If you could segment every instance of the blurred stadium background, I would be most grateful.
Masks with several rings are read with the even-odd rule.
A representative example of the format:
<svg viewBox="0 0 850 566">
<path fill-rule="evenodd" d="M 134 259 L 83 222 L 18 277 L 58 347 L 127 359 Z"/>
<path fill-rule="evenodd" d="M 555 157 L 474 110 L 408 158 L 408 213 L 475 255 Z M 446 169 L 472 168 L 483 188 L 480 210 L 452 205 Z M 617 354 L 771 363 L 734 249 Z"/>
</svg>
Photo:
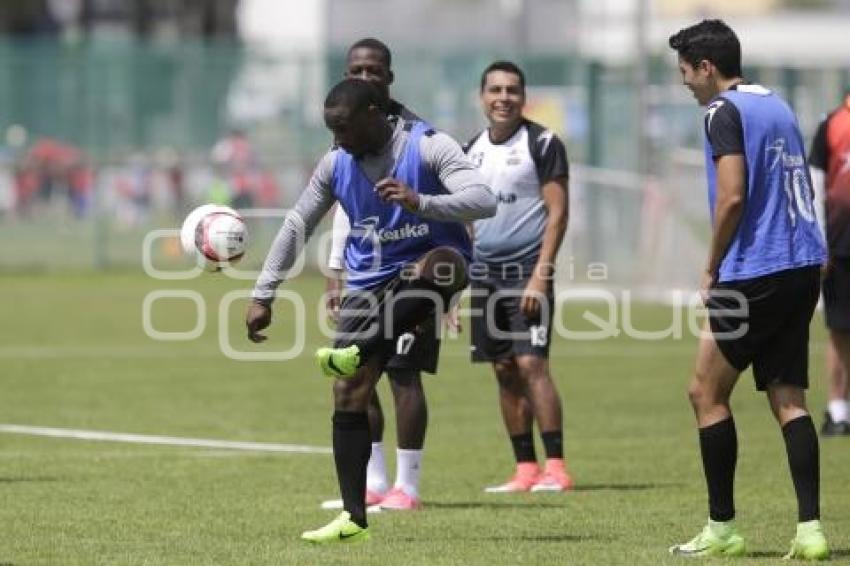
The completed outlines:
<svg viewBox="0 0 850 566">
<path fill-rule="evenodd" d="M 660 293 L 694 284 L 707 235 L 698 110 L 680 81 L 665 39 L 673 31 L 704 15 L 724 16 L 742 37 L 747 77 L 780 90 L 798 111 L 803 131 L 810 137 L 819 118 L 838 101 L 843 88 L 850 84 L 850 69 L 846 64 L 846 30 L 850 22 L 849 0 L 752 0 L 747 2 L 691 0 L 395 0 L 391 4 L 375 0 L 6 0 L 0 15 L 0 263 L 2 272 L 132 268 L 140 265 L 143 236 L 152 228 L 174 228 L 190 207 L 208 201 L 232 202 L 241 208 L 291 205 L 330 139 L 321 122 L 321 103 L 327 88 L 341 76 L 346 46 L 358 38 L 373 35 L 387 42 L 394 52 L 395 97 L 463 142 L 484 123 L 477 103 L 477 82 L 482 68 L 494 58 L 514 58 L 526 69 L 530 86 L 528 113 L 564 136 L 574 166 L 571 228 L 560 260 L 569 264 L 561 276 L 583 281 L 588 262 L 605 262 L 609 271 L 608 285 Z M 249 264 L 259 264 L 276 222 L 258 223 Z M 166 239 L 156 246 L 163 262 L 179 251 Z"/>
</svg>

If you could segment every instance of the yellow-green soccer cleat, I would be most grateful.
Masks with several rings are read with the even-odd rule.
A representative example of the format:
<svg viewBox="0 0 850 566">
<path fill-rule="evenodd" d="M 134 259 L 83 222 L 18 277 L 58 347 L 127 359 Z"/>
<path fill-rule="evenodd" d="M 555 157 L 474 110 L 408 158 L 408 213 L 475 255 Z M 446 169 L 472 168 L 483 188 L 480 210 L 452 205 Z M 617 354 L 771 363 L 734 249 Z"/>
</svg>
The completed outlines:
<svg viewBox="0 0 850 566">
<path fill-rule="evenodd" d="M 316 359 L 324 375 L 328 377 L 343 378 L 349 378 L 354 376 L 360 364 L 360 351 L 358 345 L 354 345 L 343 348 L 335 348 L 323 347 L 318 349 L 315 354 Z"/>
<path fill-rule="evenodd" d="M 361 527 L 352 521 L 348 512 L 343 511 L 332 521 L 323 527 L 312 531 L 306 531 L 301 535 L 301 539 L 313 543 L 323 544 L 324 543 L 344 543 L 363 542 L 369 540 L 370 536 L 368 528 Z"/>
<path fill-rule="evenodd" d="M 744 538 L 737 532 L 734 521 L 720 522 L 710 520 L 704 528 L 698 535 L 688 542 L 670 547 L 669 552 L 674 555 L 689 557 L 718 556 L 741 556 L 746 552 Z"/>
<path fill-rule="evenodd" d="M 792 540 L 791 548 L 788 554 L 782 558 L 786 559 L 821 560 L 829 559 L 830 551 L 819 520 L 813 520 L 797 524 L 796 537 Z"/>
</svg>

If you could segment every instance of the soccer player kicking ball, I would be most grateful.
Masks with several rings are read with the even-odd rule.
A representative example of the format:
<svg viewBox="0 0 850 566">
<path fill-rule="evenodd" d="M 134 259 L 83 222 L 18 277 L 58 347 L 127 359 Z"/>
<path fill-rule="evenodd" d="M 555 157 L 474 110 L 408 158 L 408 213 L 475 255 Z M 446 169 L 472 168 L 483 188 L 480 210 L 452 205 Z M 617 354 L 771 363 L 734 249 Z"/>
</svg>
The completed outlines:
<svg viewBox="0 0 850 566">
<path fill-rule="evenodd" d="M 371 447 L 367 409 L 371 395 L 389 357 L 393 355 L 398 337 L 444 311 L 467 282 L 466 267 L 471 255 L 471 244 L 462 223 L 493 215 L 498 201 L 455 141 L 420 121 L 405 121 L 401 116 L 387 116 L 382 108 L 382 94 L 370 83 L 357 79 L 346 79 L 332 88 L 324 103 L 324 119 L 337 144 L 319 163 L 307 187 L 284 222 L 263 265 L 246 317 L 249 339 L 259 343 L 267 338 L 258 332 L 270 325 L 273 293 L 293 264 L 303 244 L 321 219 L 338 200 L 353 226 L 345 251 L 348 293 L 342 303 L 334 348 L 320 348 L 315 355 L 324 374 L 334 378 L 333 451 L 344 511 L 326 526 L 301 534 L 304 540 L 318 543 L 363 541 L 369 538 L 365 501 L 367 468 Z"/>
<path fill-rule="evenodd" d="M 385 509 L 400 511 L 420 509 L 421 505 L 419 486 L 424 443 L 428 424 L 428 407 L 422 380 L 422 371 L 433 374 L 437 371 L 440 349 L 439 328 L 433 324 L 426 324 L 416 332 L 405 333 L 397 339 L 394 357 L 390 358 L 384 368 L 391 388 L 395 412 L 397 438 L 395 482 L 390 486 L 384 452 L 384 415 L 377 391 L 371 398 L 368 413 L 372 443 L 370 460 L 367 469 L 367 485 L 366 500 L 369 511 Z M 347 52 L 345 78 L 358 78 L 372 83 L 383 95 L 383 109 L 387 115 L 397 115 L 409 122 L 422 120 L 399 102 L 391 98 L 390 89 L 394 76 L 391 66 L 391 50 L 382 42 L 373 38 L 364 38 L 354 43 Z M 337 207 L 334 217 L 334 231 L 328 265 L 334 276 L 328 278 L 328 310 L 334 320 L 338 320 L 341 294 L 345 278 L 345 246 L 352 227 L 342 207 Z M 323 501 L 322 508 L 339 508 L 342 504 L 341 500 Z"/>
<path fill-rule="evenodd" d="M 670 547 L 670 553 L 683 556 L 744 555 L 746 544 L 735 524 L 733 489 L 737 452 L 737 435 L 728 400 L 741 372 L 752 364 L 757 390 L 764 391 L 784 437 L 790 470 L 798 502 L 798 527 L 786 558 L 825 559 L 830 554 L 819 518 L 819 451 L 816 430 L 804 403 L 807 385 L 809 324 L 818 298 L 821 265 L 825 260 L 825 246 L 815 219 L 812 192 L 802 139 L 795 116 L 786 103 L 765 87 L 746 83 L 742 78 L 740 44 L 734 32 L 720 20 L 707 20 L 673 34 L 668 43 L 678 54 L 678 64 L 684 82 L 700 104 L 708 106 L 705 116 L 705 155 L 713 231 L 701 289 L 708 312 L 710 330 L 701 337 L 689 395 L 696 417 L 709 501 L 709 522 L 693 540 Z"/>
</svg>

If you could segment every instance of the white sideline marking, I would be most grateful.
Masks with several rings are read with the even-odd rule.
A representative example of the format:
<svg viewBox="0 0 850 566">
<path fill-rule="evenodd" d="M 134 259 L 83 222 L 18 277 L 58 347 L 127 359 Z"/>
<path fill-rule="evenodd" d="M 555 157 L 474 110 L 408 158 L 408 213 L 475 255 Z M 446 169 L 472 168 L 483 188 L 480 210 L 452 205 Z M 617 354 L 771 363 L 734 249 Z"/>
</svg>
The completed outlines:
<svg viewBox="0 0 850 566">
<path fill-rule="evenodd" d="M 319 454 L 332 454 L 332 449 L 325 447 L 302 445 L 249 442 L 158 436 L 95 431 L 7 424 L 0 424 L 0 432 L 5 433 L 85 440 L 162 445 L 197 447 L 223 449 L 268 452 Z"/>
</svg>

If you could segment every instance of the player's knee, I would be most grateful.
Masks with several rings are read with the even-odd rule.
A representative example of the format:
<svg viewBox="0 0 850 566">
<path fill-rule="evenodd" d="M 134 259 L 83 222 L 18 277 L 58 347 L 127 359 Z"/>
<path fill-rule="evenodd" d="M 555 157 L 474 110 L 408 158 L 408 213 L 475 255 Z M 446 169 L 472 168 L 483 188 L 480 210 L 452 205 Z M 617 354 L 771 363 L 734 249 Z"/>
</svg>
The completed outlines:
<svg viewBox="0 0 850 566">
<path fill-rule="evenodd" d="M 773 385 L 768 387 L 767 392 L 768 399 L 772 410 L 777 420 L 782 424 L 809 413 L 806 405 L 805 392 L 802 388 L 794 386 L 784 385 Z"/>
<path fill-rule="evenodd" d="M 338 379 L 334 383 L 333 389 L 335 409 L 339 410 L 354 411 L 367 411 L 369 407 L 372 391 L 361 382 Z"/>
<path fill-rule="evenodd" d="M 500 387 L 511 391 L 515 390 L 522 389 L 522 381 L 516 363 L 512 358 L 508 360 L 499 360 L 494 363 L 494 371 Z"/>
<path fill-rule="evenodd" d="M 399 390 L 422 389 L 421 380 L 421 375 L 419 371 L 415 369 L 399 368 L 387 369 L 387 374 L 393 391 Z"/>
<path fill-rule="evenodd" d="M 447 247 L 439 247 L 429 252 L 422 260 L 419 266 L 418 275 L 424 279 L 431 282 L 444 293 L 452 294 L 464 288 L 467 284 L 466 263 L 463 257 L 454 249 Z"/>
<path fill-rule="evenodd" d="M 719 404 L 722 404 L 716 393 L 709 388 L 701 381 L 697 379 L 693 379 L 688 388 L 687 392 L 690 403 L 694 409 L 698 411 L 710 408 Z"/>
<path fill-rule="evenodd" d="M 422 404 L 425 402 L 425 394 L 421 379 L 421 375 L 418 370 L 406 369 L 394 369 L 387 372 L 394 399 L 397 405 Z"/>
<path fill-rule="evenodd" d="M 702 387 L 696 382 L 692 382 L 688 387 L 687 392 L 688 398 L 691 405 L 696 408 L 700 405 L 702 401 L 703 395 Z"/>
</svg>

